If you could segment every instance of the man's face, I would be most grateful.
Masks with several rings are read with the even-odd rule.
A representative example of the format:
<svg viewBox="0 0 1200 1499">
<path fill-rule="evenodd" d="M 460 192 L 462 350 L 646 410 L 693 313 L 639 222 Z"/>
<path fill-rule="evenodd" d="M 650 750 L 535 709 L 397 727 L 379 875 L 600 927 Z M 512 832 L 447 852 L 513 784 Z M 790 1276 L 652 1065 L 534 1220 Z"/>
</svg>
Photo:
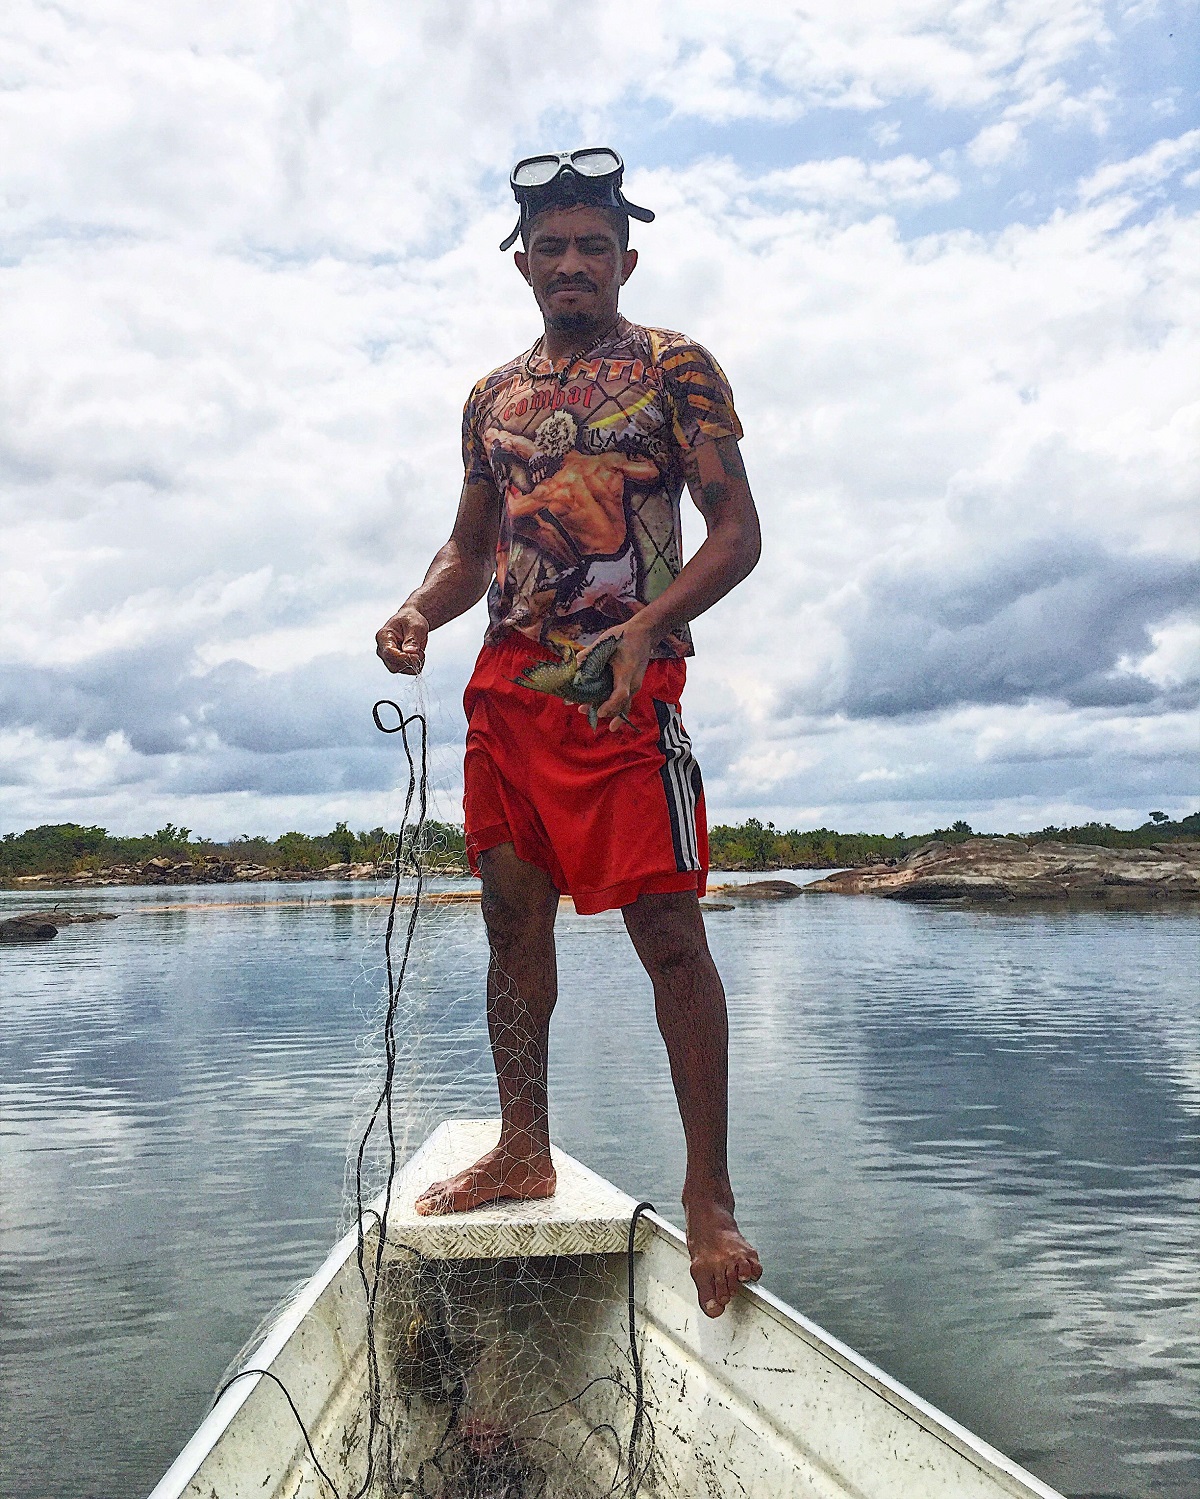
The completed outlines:
<svg viewBox="0 0 1200 1499">
<path fill-rule="evenodd" d="M 529 283 L 548 325 L 562 332 L 581 333 L 606 326 L 616 315 L 619 292 L 638 262 L 636 250 L 622 251 L 610 216 L 600 209 L 578 205 L 545 211 L 534 220 L 527 251 L 517 251 L 514 257 L 519 270 Z"/>
</svg>

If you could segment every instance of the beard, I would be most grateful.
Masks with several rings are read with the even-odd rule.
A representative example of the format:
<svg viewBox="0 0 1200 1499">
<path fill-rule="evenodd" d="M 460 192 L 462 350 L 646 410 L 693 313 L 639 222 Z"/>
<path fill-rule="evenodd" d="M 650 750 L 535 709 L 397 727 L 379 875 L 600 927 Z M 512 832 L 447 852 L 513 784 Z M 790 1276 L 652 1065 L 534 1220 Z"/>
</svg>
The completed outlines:
<svg viewBox="0 0 1200 1499">
<path fill-rule="evenodd" d="M 590 313 L 580 310 L 560 313 L 550 319 L 551 325 L 556 332 L 577 336 L 586 335 L 595 331 L 598 325 L 597 319 Z"/>
</svg>

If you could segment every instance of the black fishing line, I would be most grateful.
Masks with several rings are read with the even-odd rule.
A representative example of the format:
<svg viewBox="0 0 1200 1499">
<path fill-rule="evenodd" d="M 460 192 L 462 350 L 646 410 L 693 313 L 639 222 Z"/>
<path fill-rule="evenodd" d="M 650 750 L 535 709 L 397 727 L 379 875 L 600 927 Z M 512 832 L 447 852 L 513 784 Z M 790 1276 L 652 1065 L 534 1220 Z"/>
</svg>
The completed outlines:
<svg viewBox="0 0 1200 1499">
<path fill-rule="evenodd" d="M 375 1443 L 381 1422 L 382 1390 L 375 1325 L 376 1304 L 387 1240 L 387 1229 L 397 1157 L 393 1110 L 393 1094 L 396 1064 L 395 1020 L 400 996 L 408 968 L 423 890 L 422 840 L 428 807 L 428 725 L 423 713 L 408 715 L 392 700 L 378 700 L 372 708 L 372 718 L 380 733 L 400 734 L 408 769 L 405 802 L 394 855 L 393 882 L 384 942 L 388 997 L 384 1028 L 385 1078 L 360 1142 L 356 1162 L 357 1249 L 356 1258 L 367 1301 L 366 1325 L 368 1381 L 367 1463 L 363 1481 L 351 1499 L 360 1499 L 369 1491 L 374 1477 Z M 385 1118 L 388 1146 L 388 1171 L 378 1228 L 372 1276 L 367 1273 L 363 1191 L 363 1166 L 369 1142 L 381 1112 Z M 394 964 L 392 950 L 400 888 L 407 858 L 416 882 L 399 967 Z M 410 727 L 420 725 L 419 772 L 409 737 Z M 382 708 L 392 709 L 398 721 L 389 727 L 379 716 Z M 409 820 L 415 795 L 418 800 L 417 818 L 410 831 Z"/>
<path fill-rule="evenodd" d="M 642 1201 L 637 1204 L 631 1217 L 627 1245 L 627 1304 L 630 1356 L 635 1378 L 635 1408 L 628 1446 L 627 1472 L 630 1499 L 635 1499 L 645 1471 L 635 1480 L 635 1461 L 645 1415 L 644 1389 L 642 1365 L 636 1339 L 635 1266 L 635 1240 L 637 1225 L 641 1216 L 648 1211 L 656 1211 L 652 1202 Z M 647 1462 L 648 1467 L 653 1455 L 653 1442 L 652 1438 L 651 1455 Z"/>
<path fill-rule="evenodd" d="M 363 1482 L 349 1499 L 364 1499 L 375 1477 L 375 1443 L 381 1423 L 382 1390 L 376 1334 L 376 1305 L 387 1238 L 387 1226 L 397 1155 L 392 1104 L 396 1062 L 395 1017 L 409 962 L 423 887 L 422 840 L 428 805 L 427 720 L 418 712 L 407 716 L 392 700 L 380 700 L 372 707 L 373 722 L 383 734 L 400 734 L 409 770 L 404 807 L 393 859 L 393 881 L 384 941 L 388 999 L 384 1028 L 385 1078 L 360 1141 L 356 1158 L 357 1264 L 367 1302 L 366 1323 L 368 1381 L 367 1464 Z M 367 1148 L 381 1112 L 385 1118 L 388 1146 L 388 1172 L 381 1211 L 364 1204 L 363 1170 Z M 253 1374 L 268 1377 L 281 1389 L 299 1426 L 309 1453 L 320 1475 L 337 1499 L 340 1492 L 318 1460 L 308 1429 L 284 1383 L 270 1370 L 248 1369 L 238 1372 L 216 1392 L 213 1408 L 234 1382 Z M 392 950 L 401 882 L 407 862 L 416 880 L 400 963 L 394 963 Z M 365 1221 L 368 1215 L 376 1217 L 378 1227 L 372 1274 L 368 1274 Z M 420 726 L 419 769 L 408 732 L 415 724 Z M 398 722 L 388 727 L 379 716 L 381 708 L 393 709 Z M 417 800 L 417 819 L 410 827 L 409 822 L 414 796 Z"/>
<path fill-rule="evenodd" d="M 310 1456 L 321 1478 L 336 1498 L 340 1499 L 339 1491 L 317 1457 L 308 1429 L 296 1406 L 292 1396 L 284 1383 L 269 1369 L 247 1368 L 235 1374 L 221 1386 L 214 1397 L 211 1409 L 215 1408 L 227 1390 L 237 1381 L 254 1375 L 272 1380 L 281 1390 L 299 1426 Z"/>
</svg>

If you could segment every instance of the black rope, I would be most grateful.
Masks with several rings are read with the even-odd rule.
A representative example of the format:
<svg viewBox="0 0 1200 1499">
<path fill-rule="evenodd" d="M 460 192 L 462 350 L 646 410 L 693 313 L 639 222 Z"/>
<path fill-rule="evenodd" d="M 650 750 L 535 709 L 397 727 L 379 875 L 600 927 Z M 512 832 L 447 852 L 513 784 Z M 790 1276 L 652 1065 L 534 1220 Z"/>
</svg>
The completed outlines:
<svg viewBox="0 0 1200 1499">
<path fill-rule="evenodd" d="M 369 1407 L 366 1469 L 363 1482 L 349 1499 L 363 1499 L 374 1481 L 376 1462 L 375 1444 L 381 1424 L 382 1388 L 375 1328 L 377 1299 L 386 1247 L 387 1229 L 397 1157 L 392 1105 L 396 1063 L 395 1019 L 410 957 L 423 888 L 422 839 L 428 804 L 427 720 L 418 712 L 407 716 L 392 700 L 379 700 L 372 708 L 373 723 L 384 734 L 400 733 L 408 765 L 408 779 L 403 812 L 394 855 L 394 875 L 384 942 L 388 997 L 384 1027 L 385 1079 L 358 1147 L 356 1163 L 357 1264 L 367 1301 L 366 1327 Z M 382 1211 L 363 1205 L 363 1170 L 367 1148 L 381 1112 L 385 1120 L 388 1143 L 388 1172 Z M 213 1400 L 213 1408 L 236 1381 L 254 1375 L 270 1379 L 281 1389 L 299 1426 L 311 1459 L 335 1499 L 341 1499 L 338 1489 L 319 1461 L 308 1430 L 286 1385 L 268 1369 L 242 1369 L 221 1386 Z M 411 867 L 417 881 L 398 968 L 393 959 L 392 947 L 401 882 L 406 861 Z M 378 1233 L 371 1274 L 368 1275 L 365 1222 L 369 1215 L 377 1220 Z M 408 730 L 419 723 L 419 772 Z M 380 719 L 381 708 L 393 709 L 398 721 L 390 727 Z M 414 798 L 418 801 L 416 822 L 408 826 Z"/>
<path fill-rule="evenodd" d="M 638 1221 L 646 1211 L 656 1211 L 653 1204 L 647 1201 L 637 1203 L 631 1217 L 627 1245 L 627 1302 L 630 1354 L 635 1380 L 635 1407 L 628 1448 L 627 1471 L 630 1499 L 635 1499 L 645 1473 L 635 1478 L 635 1462 L 645 1416 L 644 1385 L 641 1360 L 636 1341 L 635 1267 L 635 1238 Z"/>
<path fill-rule="evenodd" d="M 252 1376 L 258 1376 L 272 1380 L 282 1392 L 299 1426 L 312 1461 L 322 1479 L 336 1499 L 340 1499 L 338 1489 L 318 1459 L 307 1428 L 286 1385 L 273 1373 L 268 1369 L 248 1368 L 235 1374 L 221 1386 L 214 1397 L 211 1409 L 214 1409 L 227 1390 L 237 1381 Z"/>
<path fill-rule="evenodd" d="M 379 732 L 400 735 L 409 770 L 402 818 L 394 855 L 393 882 L 384 942 L 388 997 L 384 1026 L 385 1078 L 360 1142 L 356 1162 L 356 1197 L 358 1232 L 356 1259 L 367 1302 L 366 1317 L 368 1403 L 367 1462 L 363 1480 L 350 1499 L 363 1499 L 373 1483 L 376 1462 L 375 1445 L 381 1422 L 383 1392 L 376 1335 L 376 1306 L 387 1242 L 387 1226 L 398 1155 L 394 1128 L 393 1093 L 397 1058 L 395 1024 L 400 994 L 406 977 L 423 892 L 422 839 L 428 806 L 428 725 L 422 713 L 406 715 L 392 700 L 379 700 L 372 708 L 372 718 Z M 382 1112 L 387 1134 L 388 1168 L 382 1210 L 377 1215 L 379 1224 L 372 1273 L 368 1274 L 364 1222 L 363 1171 L 368 1144 Z M 407 859 L 416 881 L 399 966 L 394 963 L 392 948 L 401 881 Z M 415 725 L 420 725 L 419 772 L 408 730 Z M 396 724 L 389 726 L 379 716 L 385 706 L 396 714 Z M 410 830 L 409 821 L 415 796 L 417 800 L 417 818 Z"/>
</svg>

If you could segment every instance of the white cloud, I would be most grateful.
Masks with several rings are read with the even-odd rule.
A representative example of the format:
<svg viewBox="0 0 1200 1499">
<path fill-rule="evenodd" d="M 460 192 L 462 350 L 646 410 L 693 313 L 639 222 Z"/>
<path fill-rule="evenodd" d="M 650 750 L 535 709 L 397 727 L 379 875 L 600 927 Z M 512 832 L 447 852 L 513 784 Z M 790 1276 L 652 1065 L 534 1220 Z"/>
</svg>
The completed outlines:
<svg viewBox="0 0 1200 1499">
<path fill-rule="evenodd" d="M 1011 158 L 1021 142 L 1021 128 L 1014 119 L 1006 119 L 982 129 L 968 146 L 968 154 L 976 165 L 985 167 L 998 165 Z"/>
<path fill-rule="evenodd" d="M 1193 129 L 1177 137 L 1160 139 L 1151 148 L 1128 160 L 1113 162 L 1101 167 L 1080 185 L 1080 197 L 1086 203 L 1133 188 L 1147 188 L 1159 184 L 1200 153 L 1200 129 Z"/>
<path fill-rule="evenodd" d="M 1135 672 L 1164 690 L 1200 682 L 1200 620 L 1179 619 L 1169 623 L 1151 633 L 1153 649 L 1140 659 L 1125 658 L 1118 662 L 1119 669 Z"/>
<path fill-rule="evenodd" d="M 960 185 L 951 174 L 935 170 L 929 162 L 907 154 L 877 162 L 867 162 L 859 158 L 846 156 L 833 159 L 809 161 L 789 169 L 768 174 L 751 185 L 752 193 L 777 196 L 831 208 L 844 204 L 860 207 L 884 207 L 903 204 L 920 204 L 946 201 L 957 195 Z"/>
<path fill-rule="evenodd" d="M 7 517 L 0 538 L 0 631 L 6 668 L 4 825 L 82 817 L 137 830 L 171 820 L 218 833 L 351 818 L 373 825 L 397 763 L 368 725 L 372 695 L 400 690 L 371 658 L 373 629 L 410 588 L 448 528 L 460 478 L 457 424 L 469 383 L 537 333 L 527 293 L 495 246 L 512 221 L 503 174 L 512 155 L 553 133 L 637 141 L 628 101 L 710 121 L 796 116 L 822 102 L 865 111 L 892 99 L 971 111 L 979 161 L 1032 120 L 1084 107 L 1063 70 L 1107 35 L 1098 3 L 921 0 L 893 7 L 821 4 L 797 19 L 770 7 L 521 7 L 266 6 L 149 9 L 111 0 L 106 9 L 17 5 L 7 18 L 16 42 L 0 104 L 11 145 L 0 168 L 8 228 L 0 269 L 7 351 L 0 377 L 0 459 Z M 712 346 L 734 381 L 769 544 L 762 568 L 730 602 L 700 622 L 688 707 L 717 813 L 766 807 L 917 821 L 914 805 L 1019 806 L 1019 776 L 1038 781 L 1039 806 L 1125 804 L 1160 752 L 1173 765 L 1189 624 L 1146 609 L 1109 665 L 1164 697 L 1157 711 L 1103 709 L 1105 724 L 1140 723 L 1135 744 L 1071 737 L 1102 710 L 1037 705 L 1036 773 L 1000 755 L 1020 703 L 931 707 L 921 723 L 847 718 L 847 684 L 861 676 L 863 600 L 886 626 L 890 599 L 936 575 L 985 577 L 998 559 L 1069 536 L 1091 555 L 1188 557 L 1200 393 L 1196 217 L 1128 206 L 1188 161 L 1196 131 L 1093 174 L 1077 204 L 1031 226 L 904 237 L 896 215 L 958 200 L 969 160 L 953 174 L 910 152 L 875 161 L 849 150 L 771 170 L 744 169 L 734 128 L 723 156 L 631 175 L 631 193 L 659 209 L 625 306 L 639 320 L 686 328 Z M 478 613 L 436 637 L 426 692 L 444 747 L 459 733 L 456 700 L 478 638 Z M 438 748 L 448 814 L 456 796 L 453 750 Z M 994 754 L 976 755 L 988 725 L 1005 725 Z"/>
<path fill-rule="evenodd" d="M 673 101 L 678 111 L 718 118 L 797 115 L 816 102 L 863 109 L 899 98 L 923 96 L 939 107 L 972 107 L 992 101 L 1034 98 L 1083 49 L 1106 41 L 1104 6 L 1091 0 L 986 0 L 966 7 L 951 0 L 912 0 L 882 8 L 875 0 L 823 0 L 797 11 L 754 0 L 734 11 L 715 0 L 701 0 L 683 10 L 667 6 L 641 8 L 642 24 L 656 41 L 661 36 L 670 71 L 652 78 L 651 85 Z"/>
</svg>

